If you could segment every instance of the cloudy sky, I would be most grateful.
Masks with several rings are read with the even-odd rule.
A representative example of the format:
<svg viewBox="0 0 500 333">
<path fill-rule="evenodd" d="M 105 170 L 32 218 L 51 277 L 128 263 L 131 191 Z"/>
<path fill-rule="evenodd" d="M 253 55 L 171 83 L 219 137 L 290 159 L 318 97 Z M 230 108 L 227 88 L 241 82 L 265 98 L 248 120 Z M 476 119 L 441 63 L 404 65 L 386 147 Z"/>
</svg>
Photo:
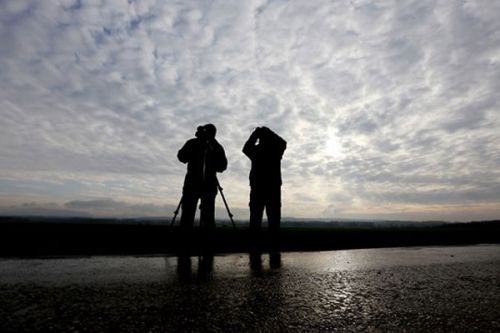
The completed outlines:
<svg viewBox="0 0 500 333">
<path fill-rule="evenodd" d="M 378 0 L 296 1 L 110 1 L 39 1 L 1 0 L 0 13 L 0 213 L 47 211 L 99 215 L 169 215 L 179 199 L 186 166 L 176 160 L 176 152 L 201 124 L 212 122 L 217 126 L 219 142 L 225 147 L 230 167 L 219 177 L 237 218 L 246 218 L 249 191 L 248 176 L 250 164 L 240 150 L 255 126 L 269 126 L 289 142 L 283 161 L 283 216 L 304 217 L 473 220 L 500 218 L 500 2 L 495 0 L 389 1 Z"/>
</svg>

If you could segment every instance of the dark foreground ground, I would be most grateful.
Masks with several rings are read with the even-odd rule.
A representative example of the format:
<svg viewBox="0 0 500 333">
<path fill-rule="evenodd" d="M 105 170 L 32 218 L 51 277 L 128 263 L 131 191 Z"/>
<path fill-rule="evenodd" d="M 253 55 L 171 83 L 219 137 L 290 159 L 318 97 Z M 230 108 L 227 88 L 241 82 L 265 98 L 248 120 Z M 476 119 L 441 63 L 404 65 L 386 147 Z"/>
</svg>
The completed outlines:
<svg viewBox="0 0 500 333">
<path fill-rule="evenodd" d="M 264 232 L 257 241 L 250 237 L 248 230 L 240 224 L 236 230 L 229 226 L 219 227 L 212 233 L 208 235 L 196 228 L 192 233 L 185 235 L 176 227 L 171 228 L 169 222 L 150 224 L 133 221 L 87 219 L 11 218 L 0 217 L 0 257 L 25 257 L 112 254 L 160 254 L 177 253 L 187 248 L 194 254 L 208 249 L 215 253 L 225 253 L 246 252 L 255 247 L 265 250 L 271 248 L 286 251 L 310 251 L 340 249 L 412 246 L 447 245 L 461 245 L 487 243 L 500 243 L 500 221 L 453 224 L 439 226 L 417 227 L 323 228 L 282 228 L 280 245 L 270 241 Z"/>
<path fill-rule="evenodd" d="M 313 332 L 500 332 L 500 247 L 496 245 L 483 246 L 373 249 L 298 253 L 275 253 L 273 259 L 267 254 L 188 257 L 104 257 L 53 259 L 0 259 L 0 332 Z"/>
</svg>

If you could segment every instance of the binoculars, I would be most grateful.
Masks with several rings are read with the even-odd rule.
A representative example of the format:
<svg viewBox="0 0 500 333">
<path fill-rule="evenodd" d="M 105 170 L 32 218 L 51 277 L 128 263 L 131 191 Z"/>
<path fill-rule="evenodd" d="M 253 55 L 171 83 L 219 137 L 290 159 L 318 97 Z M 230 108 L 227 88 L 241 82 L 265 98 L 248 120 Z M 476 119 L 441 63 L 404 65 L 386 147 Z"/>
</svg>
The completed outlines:
<svg viewBox="0 0 500 333">
<path fill-rule="evenodd" d="M 267 136 L 272 133 L 270 129 L 266 127 L 256 127 L 253 134 L 257 137 L 260 138 Z"/>
</svg>

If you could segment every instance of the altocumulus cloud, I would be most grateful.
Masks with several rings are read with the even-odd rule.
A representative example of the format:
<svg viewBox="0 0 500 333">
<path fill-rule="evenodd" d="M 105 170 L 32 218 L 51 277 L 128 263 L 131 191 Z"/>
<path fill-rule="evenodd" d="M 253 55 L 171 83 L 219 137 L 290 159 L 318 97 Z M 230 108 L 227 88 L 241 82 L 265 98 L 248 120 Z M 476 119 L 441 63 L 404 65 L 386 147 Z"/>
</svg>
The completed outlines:
<svg viewBox="0 0 500 333">
<path fill-rule="evenodd" d="M 179 200 L 185 166 L 176 160 L 176 152 L 200 124 L 211 122 L 217 125 L 219 141 L 225 146 L 230 166 L 220 178 L 231 206 L 244 212 L 248 201 L 248 162 L 241 153 L 241 147 L 254 126 L 266 125 L 277 131 L 289 142 L 283 163 L 284 216 L 469 220 L 500 217 L 500 115 L 499 111 L 500 71 L 500 3 L 493 1 L 234 1 L 30 1 L 8 0 L 0 2 L 0 206 L 23 208 L 27 202 L 63 209 L 82 209 L 95 215 L 131 215 L 135 209 L 143 215 L 160 215 Z"/>
</svg>

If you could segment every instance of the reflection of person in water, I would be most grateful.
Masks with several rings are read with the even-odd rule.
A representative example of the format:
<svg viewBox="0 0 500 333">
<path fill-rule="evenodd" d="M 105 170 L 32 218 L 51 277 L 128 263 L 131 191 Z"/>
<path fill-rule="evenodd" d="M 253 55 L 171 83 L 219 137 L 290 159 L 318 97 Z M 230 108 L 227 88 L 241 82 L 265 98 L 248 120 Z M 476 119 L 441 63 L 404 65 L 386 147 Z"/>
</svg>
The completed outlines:
<svg viewBox="0 0 500 333">
<path fill-rule="evenodd" d="M 253 132 L 243 147 L 243 153 L 251 160 L 250 183 L 251 188 L 250 197 L 250 229 L 254 232 L 259 231 L 261 227 L 264 208 L 265 207 L 271 235 L 277 236 L 280 228 L 281 210 L 281 187 L 282 183 L 281 174 L 281 160 L 286 148 L 286 141 L 267 127 L 258 127 Z"/>
<path fill-rule="evenodd" d="M 180 222 L 181 228 L 186 229 L 190 229 L 193 225 L 198 200 L 201 200 L 200 209 L 200 223 L 203 227 L 211 229 L 215 227 L 215 218 L 214 214 L 215 206 L 215 199 L 217 192 L 217 182 L 216 173 L 224 171 L 227 167 L 227 161 L 224 149 L 215 139 L 216 133 L 216 127 L 212 124 L 197 127 L 196 137 L 187 141 L 178 153 L 178 159 L 183 163 L 187 163 L 187 172 L 184 183 L 182 201 L 182 212 Z"/>
<path fill-rule="evenodd" d="M 263 269 L 262 260 L 262 253 L 259 251 L 253 251 L 249 253 L 250 269 L 257 275 L 263 274 L 262 273 Z M 269 267 L 272 269 L 279 269 L 281 266 L 281 256 L 280 252 L 273 251 L 269 253 Z"/>
<path fill-rule="evenodd" d="M 213 253 L 209 252 L 202 252 L 198 257 L 197 280 L 201 282 L 210 280 L 212 273 L 213 273 L 214 257 Z M 192 263 L 190 255 L 185 253 L 180 253 L 177 258 L 177 274 L 179 281 L 184 282 L 191 282 L 193 277 L 192 270 Z"/>
<path fill-rule="evenodd" d="M 245 330 L 251 332 L 285 332 L 290 331 L 291 326 L 289 324 L 290 314 L 283 310 L 287 307 L 285 304 L 285 286 L 282 271 L 278 269 L 280 267 L 270 267 L 270 269 L 266 269 L 263 264 L 266 257 L 257 252 L 252 252 L 249 257 L 250 261 L 250 269 L 248 282 L 248 288 L 241 288 L 242 291 L 246 291 L 246 294 L 241 295 L 243 300 L 241 308 L 245 309 L 244 313 L 250 313 L 255 320 L 249 320 Z M 269 265 L 279 262 L 279 253 L 270 253 L 269 258 Z"/>
</svg>

